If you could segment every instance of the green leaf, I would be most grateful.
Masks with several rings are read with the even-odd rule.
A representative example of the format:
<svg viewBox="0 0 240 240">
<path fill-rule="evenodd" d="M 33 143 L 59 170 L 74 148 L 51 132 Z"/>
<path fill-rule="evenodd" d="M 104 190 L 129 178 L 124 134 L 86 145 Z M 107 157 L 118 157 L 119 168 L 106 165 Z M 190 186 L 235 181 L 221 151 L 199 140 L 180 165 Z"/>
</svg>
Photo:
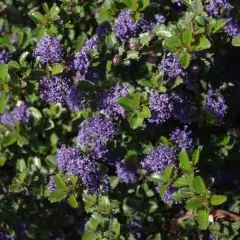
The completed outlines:
<svg viewBox="0 0 240 240">
<path fill-rule="evenodd" d="M 134 115 L 130 120 L 130 125 L 132 129 L 136 129 L 141 126 L 142 126 L 143 122 L 144 122 L 144 118 L 141 117 L 137 115 Z"/>
<path fill-rule="evenodd" d="M 150 177 L 153 182 L 160 183 L 166 183 L 170 180 L 166 179 L 166 177 L 160 174 L 154 173 L 150 176 Z"/>
<path fill-rule="evenodd" d="M 50 10 L 50 16 L 53 21 L 57 15 L 58 17 L 58 15 L 60 11 L 59 7 L 56 5 L 56 4 L 55 2 Z"/>
<path fill-rule="evenodd" d="M 231 137 L 227 136 L 224 135 L 220 137 L 218 144 L 221 146 L 227 146 L 225 145 L 229 144 L 230 140 L 230 138 Z"/>
<path fill-rule="evenodd" d="M 18 137 L 15 133 L 11 133 L 11 134 L 4 136 L 2 143 L 3 146 L 6 147 L 7 147 L 13 144 L 17 141 Z"/>
<path fill-rule="evenodd" d="M 128 51 L 127 54 L 127 59 L 135 59 L 135 60 L 139 59 L 139 51 L 131 50 L 132 51 Z"/>
<path fill-rule="evenodd" d="M 208 228 L 209 222 L 209 210 L 205 207 L 203 207 L 198 210 L 198 214 L 197 218 L 200 226 L 202 228 L 200 229 L 206 230 Z"/>
<path fill-rule="evenodd" d="M 202 207 L 202 203 L 201 199 L 197 198 L 193 198 L 189 199 L 186 203 L 186 209 L 189 210 L 194 210 L 200 207 L 201 205 Z"/>
<path fill-rule="evenodd" d="M 37 12 L 33 12 L 30 16 L 31 18 L 36 24 L 45 25 L 46 21 L 44 17 L 41 13 Z"/>
<path fill-rule="evenodd" d="M 4 84 L 4 83 L 8 82 L 8 65 L 6 64 L 0 64 L 0 84 Z"/>
<path fill-rule="evenodd" d="M 188 198 L 192 196 L 193 194 L 190 188 L 184 187 L 178 190 L 179 195 L 183 198 Z"/>
<path fill-rule="evenodd" d="M 49 13 L 49 8 L 47 3 L 45 2 L 41 5 L 43 5 L 43 8 L 46 13 Z"/>
<path fill-rule="evenodd" d="M 189 184 L 189 178 L 185 175 L 183 175 L 183 176 L 179 178 L 174 182 L 173 186 L 176 187 L 182 187 L 190 185 Z"/>
<path fill-rule="evenodd" d="M 16 168 L 21 172 L 25 171 L 27 169 L 26 164 L 24 160 L 25 159 L 18 159 L 17 161 Z"/>
<path fill-rule="evenodd" d="M 167 29 L 165 25 L 155 25 L 157 26 L 153 29 L 154 33 L 157 33 L 155 34 L 159 37 L 169 38 L 172 37 L 172 33 L 168 30 Z"/>
<path fill-rule="evenodd" d="M 91 231 L 85 231 L 83 236 L 82 239 L 83 240 L 96 240 L 96 236 L 97 237 L 95 232 Z"/>
<path fill-rule="evenodd" d="M 131 99 L 126 97 L 120 97 L 118 100 L 118 104 L 122 106 L 125 110 L 130 111 L 134 110 L 134 105 Z"/>
<path fill-rule="evenodd" d="M 165 184 L 160 188 L 160 192 L 159 192 L 161 197 L 165 197 L 164 196 L 169 186 L 169 184 Z"/>
<path fill-rule="evenodd" d="M 63 68 L 64 69 L 62 65 L 60 64 L 55 64 L 52 69 L 52 75 L 56 75 L 63 72 Z"/>
<path fill-rule="evenodd" d="M 75 196 L 74 195 L 70 195 L 68 199 L 68 202 L 71 207 L 76 208 L 78 207 L 78 203 Z"/>
<path fill-rule="evenodd" d="M 52 203 L 59 202 L 67 197 L 66 192 L 66 190 L 62 189 L 57 189 L 53 191 L 49 197 L 49 201 Z"/>
<path fill-rule="evenodd" d="M 18 62 L 14 61 L 12 61 L 8 62 L 9 71 L 10 70 L 19 70 L 21 66 L 20 66 Z"/>
<path fill-rule="evenodd" d="M 185 30 L 187 31 L 183 32 L 182 36 L 183 34 L 183 41 L 187 46 L 191 46 L 192 38 L 192 29 L 188 29 L 190 30 Z"/>
<path fill-rule="evenodd" d="M 38 109 L 31 107 L 29 108 L 28 109 L 28 110 L 31 116 L 33 116 L 34 119 L 39 120 L 42 118 L 42 114 L 41 113 Z"/>
<path fill-rule="evenodd" d="M 152 87 L 152 86 L 151 82 L 150 82 L 146 80 L 140 80 L 138 81 L 139 85 L 140 85 L 144 87 Z"/>
<path fill-rule="evenodd" d="M 23 53 L 22 53 L 19 60 L 19 62 L 23 67 L 26 63 L 26 59 L 29 54 L 29 52 L 27 51 Z"/>
<path fill-rule="evenodd" d="M 133 94 L 132 97 L 132 102 L 135 108 L 138 108 L 140 104 L 141 97 L 141 93 L 139 92 L 137 92 Z"/>
<path fill-rule="evenodd" d="M 183 150 L 181 150 L 179 157 L 180 163 L 180 167 L 185 170 L 188 171 L 191 169 L 191 166 L 187 152 L 184 148 Z"/>
<path fill-rule="evenodd" d="M 234 37 L 232 40 L 232 45 L 238 47 L 240 47 L 240 37 Z"/>
<path fill-rule="evenodd" d="M 192 8 L 194 12 L 198 13 L 202 13 L 203 11 L 203 5 L 201 0 L 192 0 L 191 4 L 190 2 Z"/>
<path fill-rule="evenodd" d="M 0 96 L 0 113 L 1 115 L 4 111 L 6 105 L 8 101 L 8 95 L 7 94 L 3 94 L 1 95 Z"/>
<path fill-rule="evenodd" d="M 140 116 L 143 118 L 150 118 L 151 116 L 151 112 L 149 108 L 150 107 L 144 106 L 143 107 L 141 113 L 140 111 Z"/>
<path fill-rule="evenodd" d="M 218 20 L 215 24 L 214 22 L 213 29 L 213 33 L 215 33 L 221 29 L 222 29 L 222 28 L 227 22 L 227 20 L 225 19 L 222 19 Z"/>
<path fill-rule="evenodd" d="M 54 178 L 54 182 L 55 182 L 57 188 L 62 189 L 66 189 L 66 185 L 61 176 L 60 175 L 56 175 Z"/>
<path fill-rule="evenodd" d="M 189 53 L 182 53 L 180 57 L 180 61 L 181 65 L 184 69 L 188 68 L 189 64 L 190 64 L 191 56 Z"/>
<path fill-rule="evenodd" d="M 199 27 L 205 27 L 206 23 L 205 19 L 201 16 L 197 16 L 195 19 L 196 22 Z"/>
<path fill-rule="evenodd" d="M 198 176 L 194 178 L 193 181 L 193 187 L 196 192 L 200 194 L 206 194 L 207 192 L 207 190 L 205 184 L 203 180 L 200 176 Z"/>
<path fill-rule="evenodd" d="M 167 166 L 164 171 L 164 176 L 167 181 L 170 181 L 171 176 L 173 168 L 174 167 L 168 166 Z"/>
<path fill-rule="evenodd" d="M 170 51 L 174 52 L 178 50 L 181 46 L 181 40 L 179 38 L 175 37 L 169 37 L 171 38 L 166 38 L 163 43 L 163 47 L 169 50 Z"/>
<path fill-rule="evenodd" d="M 196 165 L 199 161 L 200 154 L 200 150 L 198 149 L 196 149 L 193 154 L 193 157 L 192 162 L 195 167 Z"/>
<path fill-rule="evenodd" d="M 207 49 L 211 47 L 211 44 L 207 38 L 201 38 L 197 44 L 194 49 L 196 51 L 201 51 Z"/>
<path fill-rule="evenodd" d="M 109 227 L 111 231 L 112 231 L 117 235 L 121 234 L 120 233 L 120 227 L 121 227 L 117 219 L 118 218 L 114 218 L 110 223 L 110 227 Z"/>
<path fill-rule="evenodd" d="M 172 85 L 171 89 L 177 88 L 176 87 L 183 83 L 183 80 L 179 75 L 174 82 L 173 87 Z"/>
<path fill-rule="evenodd" d="M 223 195 L 214 195 L 210 198 L 212 199 L 210 200 L 212 205 L 217 206 L 223 204 L 225 201 L 226 203 L 227 197 Z"/>
<path fill-rule="evenodd" d="M 140 38 L 140 42 L 142 46 L 148 46 L 149 42 L 150 42 L 151 38 L 149 34 L 150 33 L 144 33 L 139 35 L 141 36 L 138 38 Z"/>
</svg>

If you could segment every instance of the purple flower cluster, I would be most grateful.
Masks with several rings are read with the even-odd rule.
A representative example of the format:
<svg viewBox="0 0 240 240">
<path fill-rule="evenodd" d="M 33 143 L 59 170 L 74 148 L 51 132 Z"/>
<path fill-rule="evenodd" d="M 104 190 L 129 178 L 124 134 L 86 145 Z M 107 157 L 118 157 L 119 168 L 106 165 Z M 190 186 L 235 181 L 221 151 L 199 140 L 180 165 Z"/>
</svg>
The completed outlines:
<svg viewBox="0 0 240 240">
<path fill-rule="evenodd" d="M 119 84 L 114 85 L 109 91 L 105 91 L 100 94 L 99 101 L 99 109 L 105 114 L 109 116 L 115 116 L 119 115 L 124 116 L 126 115 L 126 112 L 117 102 L 120 97 L 125 97 L 129 95 L 128 90 L 128 85 L 126 84 L 121 85 Z"/>
<path fill-rule="evenodd" d="M 185 126 L 184 125 L 184 129 L 177 128 L 172 132 L 171 136 L 171 140 L 176 144 L 178 148 L 183 149 L 193 149 L 194 147 L 194 145 L 192 135 L 192 131 L 188 131 L 187 128 L 189 127 Z"/>
<path fill-rule="evenodd" d="M 154 172 L 159 173 L 163 173 L 163 172 L 167 166 L 173 166 L 176 160 L 176 153 L 174 149 L 170 147 L 162 145 L 160 145 L 156 150 L 152 149 L 149 155 L 145 158 L 143 162 L 141 163 L 143 168 L 145 169 L 150 173 Z"/>
<path fill-rule="evenodd" d="M 117 39 L 118 38 L 123 42 L 135 36 L 137 30 L 136 23 L 132 16 L 132 12 L 130 10 L 127 10 L 120 12 L 114 24 L 114 31 L 116 35 Z"/>
<path fill-rule="evenodd" d="M 108 151 L 107 149 L 107 145 L 108 141 L 112 139 L 116 134 L 116 130 L 113 122 L 109 119 L 104 117 L 104 116 L 99 115 L 92 118 L 88 119 L 84 121 L 80 124 L 80 129 L 77 138 L 78 142 L 86 147 L 90 148 L 92 152 L 91 153 L 94 157 L 98 159 L 103 157 Z"/>
<path fill-rule="evenodd" d="M 88 55 L 88 52 L 97 48 L 98 44 L 98 38 L 95 37 L 86 41 L 85 42 L 83 47 L 81 51 L 77 52 L 74 57 L 70 63 L 71 67 L 77 72 L 77 78 L 79 81 L 84 80 L 89 80 L 93 81 L 97 76 L 93 72 L 90 59 Z"/>
<path fill-rule="evenodd" d="M 150 103 L 149 107 L 151 111 L 151 117 L 149 120 L 149 122 L 158 124 L 166 122 L 171 116 L 171 114 L 173 110 L 173 105 L 171 101 L 171 97 L 168 93 L 160 94 L 154 91 L 153 90 L 150 94 Z"/>
<path fill-rule="evenodd" d="M 71 111 L 79 111 L 83 109 L 86 105 L 85 101 L 87 94 L 84 92 L 80 90 L 75 86 L 73 85 L 68 91 L 67 93 L 66 100 L 67 105 Z"/>
<path fill-rule="evenodd" d="M 217 238 L 212 234 L 211 233 L 208 237 L 208 240 L 217 240 Z"/>
<path fill-rule="evenodd" d="M 14 126 L 16 120 L 17 121 L 24 123 L 28 123 L 30 118 L 30 114 L 28 110 L 28 108 L 25 102 L 21 101 L 20 100 L 17 104 L 17 106 L 10 112 L 6 112 L 1 115 L 0 116 L 0 123 L 6 125 Z"/>
<path fill-rule="evenodd" d="M 33 55 L 35 58 L 39 57 L 41 63 L 44 64 L 57 62 L 61 60 L 62 58 L 62 53 L 63 51 L 62 46 L 60 42 L 56 37 L 52 36 L 46 36 L 41 40 L 39 41 L 37 45 Z"/>
<path fill-rule="evenodd" d="M 57 155 L 57 162 L 59 170 L 65 172 L 70 175 L 77 176 L 81 176 L 83 185 L 87 188 L 89 193 L 98 195 L 100 192 L 105 192 L 108 190 L 109 186 L 109 181 L 107 177 L 102 175 L 98 166 L 96 162 L 92 159 L 86 156 L 83 156 L 79 150 L 80 149 L 78 149 L 74 147 L 66 148 L 66 146 L 62 144 L 62 147 L 58 150 Z"/>
<path fill-rule="evenodd" d="M 48 184 L 48 191 L 51 193 L 55 190 L 56 186 L 54 176 L 51 176 Z"/>
<path fill-rule="evenodd" d="M 175 78 L 184 74 L 184 73 L 181 67 L 179 59 L 171 53 L 168 53 L 166 58 L 162 59 L 160 66 L 159 66 L 169 78 Z"/>
<path fill-rule="evenodd" d="M 229 36 L 234 37 L 235 37 L 240 34 L 240 20 L 238 19 L 236 19 L 228 18 L 228 21 L 224 27 L 224 30 Z"/>
<path fill-rule="evenodd" d="M 194 103 L 190 98 L 174 94 L 172 96 L 172 101 L 174 108 L 173 112 L 172 113 L 173 117 L 181 122 L 181 123 L 186 124 L 190 123 L 190 118 L 194 113 L 196 111 L 196 107 Z"/>
<path fill-rule="evenodd" d="M 173 195 L 175 191 L 176 193 L 176 188 L 175 188 L 171 186 L 169 186 L 164 194 L 163 198 L 162 196 L 162 201 L 167 204 L 177 203 L 177 201 L 173 199 Z M 162 188 L 162 184 L 156 184 L 156 189 L 159 193 L 161 186 Z"/>
<path fill-rule="evenodd" d="M 30 114 L 28 110 L 28 108 L 25 102 L 21 101 L 20 100 L 17 104 L 17 106 L 13 109 L 12 114 L 15 121 L 18 121 L 23 123 L 27 123 L 29 122 Z"/>
<path fill-rule="evenodd" d="M 120 162 L 116 164 L 116 171 L 117 175 L 121 181 L 127 184 L 135 183 L 137 180 L 137 170 L 136 166 L 132 163 L 122 162 Z"/>
<path fill-rule="evenodd" d="M 143 225 L 139 223 L 140 222 L 136 220 L 132 220 L 128 222 L 129 231 L 134 234 L 135 238 L 140 240 L 143 239 L 143 231 L 144 233 Z"/>
<path fill-rule="evenodd" d="M 8 50 L 4 49 L 0 49 L 0 64 L 4 64 L 5 62 L 5 64 L 9 62 L 10 60 L 10 54 Z"/>
<path fill-rule="evenodd" d="M 205 110 L 211 114 L 216 117 L 217 121 L 218 124 L 222 123 L 224 117 L 227 112 L 228 107 L 225 102 L 224 97 L 221 95 L 219 90 L 215 90 L 211 89 L 207 92 L 206 98 L 203 104 L 204 104 Z"/>
<path fill-rule="evenodd" d="M 71 85 L 71 81 L 59 75 L 55 75 L 57 76 L 52 76 L 50 79 L 44 78 L 40 80 L 39 84 L 40 98 L 41 98 L 48 103 L 64 103 L 67 95 L 68 90 L 69 90 Z"/>
<path fill-rule="evenodd" d="M 13 240 L 13 239 L 8 233 L 4 232 L 0 232 L 0 240 Z"/>
<path fill-rule="evenodd" d="M 206 5 L 205 8 L 207 13 L 211 15 L 217 15 L 219 14 L 221 9 L 224 8 L 230 10 L 234 7 L 228 2 L 230 1 L 226 0 L 208 0 Z"/>
</svg>

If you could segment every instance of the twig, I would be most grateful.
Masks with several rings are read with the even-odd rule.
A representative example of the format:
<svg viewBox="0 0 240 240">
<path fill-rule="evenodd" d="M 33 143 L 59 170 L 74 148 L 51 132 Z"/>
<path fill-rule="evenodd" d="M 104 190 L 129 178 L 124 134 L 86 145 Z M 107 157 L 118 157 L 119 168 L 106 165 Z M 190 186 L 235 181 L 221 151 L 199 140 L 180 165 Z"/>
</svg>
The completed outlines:
<svg viewBox="0 0 240 240">
<path fill-rule="evenodd" d="M 223 210 L 212 210 L 210 214 L 213 218 L 213 221 L 216 221 L 220 219 L 228 219 L 228 220 L 236 222 L 236 221 L 240 221 L 240 216 L 237 215 L 227 211 Z M 177 229 L 177 225 L 183 221 L 187 219 L 192 219 L 196 217 L 196 215 L 189 212 L 186 212 L 182 217 L 176 218 L 171 221 L 171 230 L 172 232 L 176 232 Z"/>
</svg>

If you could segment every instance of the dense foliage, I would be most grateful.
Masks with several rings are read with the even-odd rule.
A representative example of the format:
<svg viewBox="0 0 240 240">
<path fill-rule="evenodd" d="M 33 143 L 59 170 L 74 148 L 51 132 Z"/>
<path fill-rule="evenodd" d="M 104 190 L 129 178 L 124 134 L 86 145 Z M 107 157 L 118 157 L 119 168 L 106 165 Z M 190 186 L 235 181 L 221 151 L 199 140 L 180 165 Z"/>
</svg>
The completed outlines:
<svg viewBox="0 0 240 240">
<path fill-rule="evenodd" d="M 109 239 L 143 239 L 153 240 L 168 239 L 240 239 L 240 195 L 239 191 L 240 143 L 240 70 L 240 0 L 60 0 L 43 2 L 39 0 L 1 0 L 0 5 L 0 205 L 0 239 L 74 239 L 92 240 Z"/>
</svg>

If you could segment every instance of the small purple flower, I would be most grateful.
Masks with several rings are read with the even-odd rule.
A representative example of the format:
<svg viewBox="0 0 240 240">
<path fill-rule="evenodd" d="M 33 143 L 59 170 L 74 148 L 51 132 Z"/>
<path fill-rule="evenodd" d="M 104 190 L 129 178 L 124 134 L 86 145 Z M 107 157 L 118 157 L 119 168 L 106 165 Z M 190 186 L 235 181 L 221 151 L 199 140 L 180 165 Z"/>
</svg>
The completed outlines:
<svg viewBox="0 0 240 240">
<path fill-rule="evenodd" d="M 177 128 L 173 131 L 171 135 L 171 140 L 179 147 L 177 148 L 184 149 L 193 149 L 194 147 L 194 145 L 192 135 L 192 131 L 187 130 L 188 127 L 186 126 L 184 126 L 184 129 Z"/>
<path fill-rule="evenodd" d="M 95 37 L 93 38 L 92 38 L 88 40 L 86 40 L 83 47 L 81 51 L 86 53 L 97 48 L 98 44 L 98 39 L 99 38 Z"/>
<path fill-rule="evenodd" d="M 15 122 L 15 120 L 12 114 L 13 113 L 5 113 L 7 112 L 3 113 L 0 117 L 0 123 L 4 125 L 6 125 L 6 124 L 12 127 L 14 126 Z"/>
<path fill-rule="evenodd" d="M 42 64 L 52 63 L 60 61 L 62 58 L 62 50 L 63 52 L 62 46 L 60 42 L 56 37 L 52 36 L 46 36 L 41 40 L 39 41 L 37 45 L 33 55 L 35 58 L 39 57 Z"/>
<path fill-rule="evenodd" d="M 99 101 L 99 109 L 102 110 L 103 113 L 109 116 L 114 116 L 116 117 L 118 115 L 124 116 L 126 115 L 126 111 L 118 104 L 118 99 L 121 97 L 125 97 L 129 95 L 128 91 L 128 87 L 130 87 L 126 84 L 121 85 L 119 84 L 114 85 L 109 91 L 105 91 L 100 94 Z"/>
<path fill-rule="evenodd" d="M 166 93 L 161 94 L 156 92 L 157 91 L 152 91 L 150 94 L 150 103 L 149 107 L 151 111 L 151 117 L 149 120 L 149 122 L 158 124 L 166 122 L 171 116 L 171 114 L 173 110 L 173 104 L 172 104 L 170 95 Z"/>
<path fill-rule="evenodd" d="M 184 74 L 184 73 L 181 67 L 179 59 L 171 53 L 168 53 L 166 58 L 162 60 L 160 66 L 159 66 L 169 78 L 175 78 Z"/>
<path fill-rule="evenodd" d="M 0 232 L 0 240 L 13 240 L 13 238 L 8 234 L 10 233 L 4 232 Z"/>
<path fill-rule="evenodd" d="M 103 25 L 99 25 L 96 31 L 97 33 L 97 35 L 99 38 L 103 36 L 108 34 L 108 29 Z"/>
<path fill-rule="evenodd" d="M 174 94 L 172 96 L 172 101 L 174 108 L 172 115 L 175 119 L 179 120 L 181 123 L 186 124 L 190 123 L 190 118 L 194 113 L 196 110 L 195 104 L 194 103 L 190 98 Z"/>
<path fill-rule="evenodd" d="M 224 97 L 221 95 L 219 90 L 215 90 L 211 89 L 207 92 L 206 98 L 203 104 L 204 104 L 205 110 L 211 114 L 216 117 L 217 121 L 218 124 L 222 123 L 223 119 L 227 112 L 228 107 L 225 102 Z"/>
<path fill-rule="evenodd" d="M 123 42 L 135 36 L 137 30 L 136 23 L 132 16 L 132 12 L 130 10 L 127 10 L 120 12 L 114 24 L 114 31 L 116 35 L 117 39 L 118 38 Z"/>
<path fill-rule="evenodd" d="M 57 76 L 52 76 L 50 79 L 44 78 L 40 80 L 39 85 L 40 98 L 47 102 L 48 103 L 64 103 L 68 92 L 71 86 L 71 84 L 70 80 L 63 77 L 59 75 L 55 75 Z"/>
<path fill-rule="evenodd" d="M 17 106 L 13 109 L 12 113 L 14 120 L 24 123 L 28 123 L 29 122 L 30 114 L 28 110 L 28 108 L 25 102 L 21 101 L 20 100 L 17 104 Z"/>
<path fill-rule="evenodd" d="M 209 235 L 207 240 L 217 240 L 217 238 L 212 234 Z"/>
<path fill-rule="evenodd" d="M 155 14 L 154 17 L 156 21 L 156 24 L 164 24 L 166 22 L 166 18 L 161 14 Z"/>
<path fill-rule="evenodd" d="M 228 18 L 228 21 L 224 27 L 224 30 L 229 36 L 234 37 L 235 37 L 240 34 L 240 23 L 239 19 L 236 19 Z"/>
<path fill-rule="evenodd" d="M 68 91 L 67 93 L 66 100 L 67 105 L 71 111 L 79 111 L 83 109 L 86 106 L 85 99 L 87 95 L 87 94 L 79 89 L 75 86 L 72 86 Z"/>
<path fill-rule="evenodd" d="M 91 155 L 92 155 L 98 159 L 103 157 L 108 151 L 107 148 L 107 144 L 109 140 L 113 139 L 116 134 L 116 131 L 114 123 L 109 119 L 103 116 L 99 115 L 92 118 L 88 119 L 84 121 L 80 124 L 80 130 L 77 137 L 78 142 L 86 147 L 88 147 L 92 150 Z"/>
<path fill-rule="evenodd" d="M 166 204 L 178 203 L 177 202 L 177 201 L 173 199 L 173 195 L 175 191 L 176 192 L 177 189 L 171 186 L 169 186 L 164 194 L 163 198 L 162 196 L 162 201 Z M 156 186 L 156 190 L 159 191 L 160 191 L 160 189 L 162 186 L 162 184 L 157 184 Z"/>
<path fill-rule="evenodd" d="M 17 34 L 13 34 L 11 38 L 11 43 L 13 44 L 17 44 L 18 42 L 18 38 Z"/>
<path fill-rule="evenodd" d="M 132 163 L 122 162 L 120 162 L 116 164 L 116 171 L 117 175 L 121 181 L 127 184 L 135 183 L 137 180 L 137 171 L 136 166 Z"/>
<path fill-rule="evenodd" d="M 143 238 L 144 229 L 142 225 L 143 224 L 138 223 L 140 222 L 136 220 L 132 220 L 128 222 L 129 231 L 134 234 L 134 235 L 138 240 L 142 240 Z"/>
<path fill-rule="evenodd" d="M 174 3 L 178 5 L 177 6 L 181 7 L 182 5 L 183 7 L 183 1 L 181 0 L 175 0 Z"/>
<path fill-rule="evenodd" d="M 6 49 L 0 49 L 0 64 L 4 64 L 5 62 L 5 64 L 9 62 L 10 60 L 10 54 L 8 50 Z"/>
<path fill-rule="evenodd" d="M 210 15 L 217 15 L 219 14 L 221 9 L 224 8 L 230 10 L 234 7 L 228 2 L 230 1 L 226 0 L 208 0 L 206 6 L 205 5 L 206 12 Z"/>
<path fill-rule="evenodd" d="M 154 173 L 152 172 L 159 173 L 163 173 L 163 172 L 167 166 L 171 166 L 174 165 L 175 162 L 177 157 L 174 149 L 170 147 L 162 145 L 160 145 L 156 150 L 154 149 L 151 150 L 150 154 L 146 157 L 142 163 L 141 163 L 143 168 L 147 170 L 150 173 Z"/>
<path fill-rule="evenodd" d="M 56 186 L 54 176 L 50 176 L 50 180 L 48 184 L 48 191 L 51 193 L 55 190 Z"/>
</svg>

